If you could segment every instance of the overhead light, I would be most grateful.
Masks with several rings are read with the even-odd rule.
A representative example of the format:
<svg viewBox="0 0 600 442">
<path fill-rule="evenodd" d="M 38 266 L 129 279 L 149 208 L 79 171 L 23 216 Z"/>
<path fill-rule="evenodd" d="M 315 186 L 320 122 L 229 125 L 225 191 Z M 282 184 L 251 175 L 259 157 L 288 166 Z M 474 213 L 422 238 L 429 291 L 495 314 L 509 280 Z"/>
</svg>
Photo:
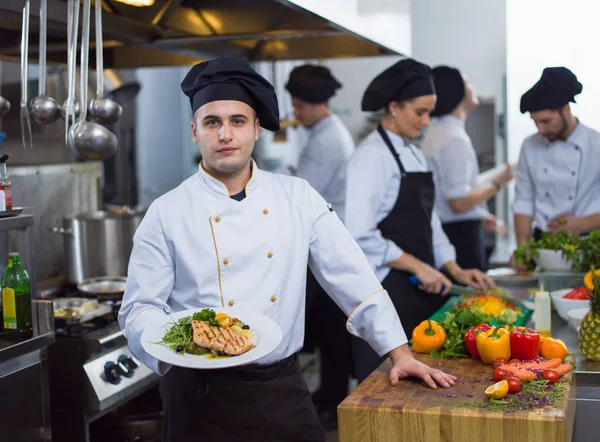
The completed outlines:
<svg viewBox="0 0 600 442">
<path fill-rule="evenodd" d="M 129 5 L 139 7 L 143 7 L 152 6 L 155 2 L 155 0 L 114 0 L 117 2 L 123 3 Z"/>
</svg>

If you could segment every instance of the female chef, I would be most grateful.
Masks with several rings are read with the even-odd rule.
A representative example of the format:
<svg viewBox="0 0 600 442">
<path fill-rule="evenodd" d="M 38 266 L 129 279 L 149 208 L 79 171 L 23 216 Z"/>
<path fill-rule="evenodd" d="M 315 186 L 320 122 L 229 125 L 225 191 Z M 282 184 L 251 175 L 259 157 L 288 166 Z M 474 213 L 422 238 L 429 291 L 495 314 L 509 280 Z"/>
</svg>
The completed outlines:
<svg viewBox="0 0 600 442">
<path fill-rule="evenodd" d="M 440 221 L 433 211 L 435 188 L 426 158 L 420 150 L 410 143 L 410 139 L 418 137 L 422 128 L 428 126 L 430 113 L 435 108 L 436 98 L 431 68 L 413 59 L 403 59 L 380 74 L 370 83 L 362 99 L 362 111 L 385 111 L 380 124 L 359 146 L 348 164 L 346 192 L 346 226 L 363 250 L 391 299 L 399 315 L 406 334 L 410 336 L 414 327 L 434 313 L 447 299 L 443 297 L 452 286 L 451 281 L 437 269 L 442 269 L 457 282 L 479 288 L 494 287 L 493 282 L 478 270 L 463 270 L 455 261 L 455 251 L 442 229 Z M 356 375 L 361 382 L 383 361 L 362 339 L 352 339 L 352 349 Z M 421 284 L 417 287 L 411 284 L 410 275 L 415 275 Z"/>
<path fill-rule="evenodd" d="M 250 157 L 261 126 L 274 132 L 279 126 L 278 104 L 273 86 L 243 61 L 222 57 L 195 65 L 182 81 L 182 90 L 189 98 L 194 116 L 190 126 L 192 137 L 199 147 L 202 157 L 198 173 L 152 203 L 135 235 L 119 321 L 133 354 L 162 377 L 160 388 L 164 410 L 163 442 L 185 442 L 227 440 L 271 442 L 324 441 L 324 435 L 302 375 L 296 354 L 303 344 L 305 292 L 307 262 L 321 285 L 348 316 L 347 328 L 350 332 L 365 339 L 378 355 L 390 357 L 393 362 L 390 378 L 392 384 L 411 375 L 424 379 L 431 388 L 452 386 L 456 378 L 422 364 L 413 358 L 407 346 L 407 339 L 389 297 L 373 273 L 365 257 L 337 215 L 316 191 L 302 179 L 260 171 Z M 153 358 L 142 348 L 141 335 L 145 328 L 167 322 L 170 313 L 189 309 L 216 306 L 225 313 L 232 306 L 266 315 L 278 323 L 283 335 L 281 343 L 273 352 L 249 365 L 226 369 L 201 370 L 172 367 Z"/>
</svg>

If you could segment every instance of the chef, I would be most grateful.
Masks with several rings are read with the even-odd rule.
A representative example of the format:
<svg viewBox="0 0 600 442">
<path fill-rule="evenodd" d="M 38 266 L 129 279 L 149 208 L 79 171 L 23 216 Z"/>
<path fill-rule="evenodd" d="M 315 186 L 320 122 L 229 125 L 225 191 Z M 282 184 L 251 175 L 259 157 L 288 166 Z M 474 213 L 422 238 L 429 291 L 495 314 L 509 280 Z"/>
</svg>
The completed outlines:
<svg viewBox="0 0 600 442">
<path fill-rule="evenodd" d="M 489 184 L 481 187 L 477 185 L 479 167 L 475 149 L 465 129 L 465 122 L 469 112 L 479 104 L 473 85 L 465 78 L 458 69 L 446 66 L 438 66 L 432 70 L 437 99 L 436 104 L 431 116 L 438 117 L 427 131 L 421 143 L 422 151 L 428 158 L 432 169 L 436 191 L 434 208 L 440 219 L 444 231 L 456 250 L 456 262 L 462 267 L 486 270 L 484 232 L 506 234 L 505 226 L 493 215 L 489 213 L 485 203 L 512 179 L 511 167 L 507 165 L 504 171 Z"/>
<path fill-rule="evenodd" d="M 327 201 L 333 206 L 339 216 L 343 219 L 345 193 L 345 179 L 341 172 L 354 150 L 354 143 L 348 130 L 337 115 L 333 114 L 327 103 L 342 86 L 326 67 L 308 64 L 295 67 L 290 74 L 286 87 L 291 96 L 295 119 L 308 131 L 308 137 L 299 160 L 297 176 L 303 178 Z M 345 329 L 346 316 L 320 286 L 310 270 L 307 276 L 307 332 L 313 336 L 320 350 L 320 387 L 312 396 L 325 429 L 337 427 L 337 406 L 348 394 L 351 366 L 349 336 Z"/>
<path fill-rule="evenodd" d="M 119 316 L 119 323 L 134 355 L 162 377 L 160 388 L 164 411 L 163 441 L 187 442 L 225 440 L 254 441 L 324 441 L 324 435 L 302 375 L 296 354 L 303 342 L 306 270 L 308 261 L 319 282 L 348 316 L 348 331 L 366 340 L 378 355 L 390 357 L 393 363 L 389 379 L 394 386 L 401 377 L 416 376 L 425 380 L 431 388 L 453 386 L 455 378 L 421 363 L 412 357 L 401 324 L 388 295 L 377 280 L 363 254 L 330 205 L 305 180 L 261 171 L 250 158 L 259 133 L 259 126 L 275 132 L 279 126 L 278 102 L 273 87 L 244 61 L 223 57 L 195 65 L 180 84 L 192 107 L 191 134 L 202 155 L 198 173 L 152 203 L 136 233 L 129 264 L 127 284 Z M 215 306 L 224 313 L 233 306 L 265 315 L 279 324 L 284 338 L 273 352 L 249 365 L 226 369 L 198 370 L 170 366 L 151 357 L 142 347 L 141 337 L 143 330 L 168 322 L 170 312 Z"/>
<path fill-rule="evenodd" d="M 516 238 L 518 245 L 527 243 L 530 234 L 539 239 L 542 232 L 554 232 L 565 230 L 574 236 L 600 229 L 600 170 L 598 166 L 600 155 L 600 133 L 580 122 L 572 113 L 569 103 L 575 102 L 575 96 L 581 93 L 582 85 L 573 72 L 564 67 L 549 67 L 544 69 L 539 81 L 521 97 L 520 109 L 522 113 L 529 112 L 539 132 L 525 139 L 522 146 L 516 174 L 515 199 L 513 205 Z"/>
<path fill-rule="evenodd" d="M 478 288 L 493 287 L 493 282 L 479 270 L 464 270 L 455 261 L 455 250 L 442 229 L 439 219 L 433 210 L 434 198 L 434 182 L 425 157 L 409 140 L 419 136 L 422 128 L 429 124 L 429 115 L 435 107 L 436 98 L 432 72 L 428 66 L 412 59 L 403 59 L 380 74 L 372 81 L 363 95 L 362 111 L 384 111 L 384 115 L 377 129 L 364 139 L 348 163 L 346 187 L 346 226 L 363 250 L 401 318 L 405 333 L 409 336 L 415 327 L 441 307 L 447 299 L 443 297 L 453 284 L 439 269 L 443 269 L 457 282 Z M 352 339 L 351 343 L 356 376 L 362 382 L 380 363 L 383 359 L 362 340 Z M 420 287 L 413 286 L 408 278 L 414 274 L 421 283 Z"/>
</svg>

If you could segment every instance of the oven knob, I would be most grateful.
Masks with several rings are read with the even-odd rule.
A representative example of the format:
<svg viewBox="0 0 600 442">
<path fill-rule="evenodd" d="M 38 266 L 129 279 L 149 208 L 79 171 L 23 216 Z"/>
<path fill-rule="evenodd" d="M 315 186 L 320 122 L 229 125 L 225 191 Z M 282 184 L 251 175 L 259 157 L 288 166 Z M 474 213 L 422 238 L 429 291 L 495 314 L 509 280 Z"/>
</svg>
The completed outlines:
<svg viewBox="0 0 600 442">
<path fill-rule="evenodd" d="M 121 355 L 118 359 L 118 363 L 121 368 L 122 368 L 124 372 L 124 376 L 129 378 L 129 377 L 133 376 L 134 372 L 134 371 L 138 366 L 133 360 L 132 358 L 126 355 Z"/>
<path fill-rule="evenodd" d="M 121 375 L 122 373 L 118 365 L 113 362 L 105 362 L 104 369 L 104 376 L 105 380 L 115 385 L 119 384 L 121 380 Z"/>
</svg>

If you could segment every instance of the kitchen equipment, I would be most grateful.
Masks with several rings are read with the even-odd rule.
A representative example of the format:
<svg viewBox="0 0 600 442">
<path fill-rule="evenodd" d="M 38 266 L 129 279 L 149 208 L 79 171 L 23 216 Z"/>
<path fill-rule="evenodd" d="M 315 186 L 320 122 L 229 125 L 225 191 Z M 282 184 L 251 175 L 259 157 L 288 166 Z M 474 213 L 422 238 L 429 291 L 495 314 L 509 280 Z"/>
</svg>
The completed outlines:
<svg viewBox="0 0 600 442">
<path fill-rule="evenodd" d="M 562 252 L 559 250 L 539 249 L 538 252 L 538 256 L 536 259 L 537 268 L 545 271 L 560 272 L 569 272 L 572 266 L 570 261 L 568 261 L 562 256 Z"/>
<path fill-rule="evenodd" d="M 514 413 L 482 410 L 476 407 L 476 403 L 490 402 L 484 392 L 486 387 L 492 384 L 490 366 L 474 359 L 433 359 L 423 354 L 415 354 L 416 359 L 428 365 L 457 376 L 459 380 L 451 389 L 430 389 L 423 382 L 412 380 L 401 380 L 397 386 L 390 386 L 389 373 L 392 364 L 387 360 L 364 381 L 337 407 L 339 435 L 339 441 L 349 442 L 406 440 L 411 441 L 430 440 L 452 442 L 482 441 L 491 442 L 508 442 L 543 441 L 564 442 L 571 441 L 575 416 L 574 388 L 569 381 L 562 384 L 565 388 L 564 397 L 557 406 L 538 410 L 524 410 Z M 573 380 L 572 373 L 566 376 L 568 381 Z"/>
<path fill-rule="evenodd" d="M 28 70 L 28 49 L 29 27 L 30 4 L 30 0 L 25 0 L 23 7 L 21 50 L 21 92 L 20 115 L 22 138 L 23 145 L 25 149 L 32 148 L 32 134 L 30 117 L 28 107 L 27 92 Z"/>
<path fill-rule="evenodd" d="M 0 117 L 2 117 L 7 114 L 10 110 L 11 106 L 9 101 L 4 98 L 0 96 Z"/>
<path fill-rule="evenodd" d="M 67 25 L 68 52 L 67 61 L 68 65 L 67 72 L 67 99 L 60 108 L 61 117 L 65 120 L 65 143 L 69 146 L 68 137 L 70 129 L 80 114 L 79 103 L 75 101 L 75 80 L 76 58 L 77 39 L 79 15 L 79 1 L 68 0 L 67 13 L 68 14 Z"/>
<path fill-rule="evenodd" d="M 98 277 L 87 279 L 77 284 L 78 290 L 83 294 L 89 296 L 97 296 L 104 299 L 108 298 L 121 297 L 125 291 L 126 279 L 125 277 Z"/>
<path fill-rule="evenodd" d="M 550 292 L 551 299 L 558 314 L 563 320 L 568 321 L 569 319 L 568 314 L 570 310 L 586 307 L 590 308 L 589 307 L 589 300 L 567 299 L 562 297 L 572 291 L 571 287 L 566 289 L 558 290 Z"/>
<path fill-rule="evenodd" d="M 574 330 L 578 332 L 581 323 L 583 319 L 587 314 L 590 311 L 589 306 L 582 308 L 577 308 L 569 311 L 567 315 L 569 324 L 573 327 Z"/>
<path fill-rule="evenodd" d="M 116 135 L 108 129 L 96 123 L 86 121 L 87 111 L 88 66 L 89 44 L 90 12 L 90 0 L 84 0 L 83 11 L 81 54 L 80 66 L 81 70 L 80 75 L 80 116 L 78 122 L 73 125 L 69 130 L 67 143 L 70 149 L 81 157 L 88 160 L 104 160 L 112 156 L 116 151 L 118 147 L 118 141 Z"/>
<path fill-rule="evenodd" d="M 81 282 L 89 278 L 104 276 L 125 276 L 133 242 L 133 236 L 144 215 L 145 211 L 136 211 L 131 213 L 117 214 L 104 211 L 96 211 L 69 215 L 63 218 L 63 228 L 54 227 L 51 232 L 63 235 L 67 276 L 68 280 L 75 283 Z"/>
<path fill-rule="evenodd" d="M 35 120 L 42 124 L 49 124 L 55 122 L 60 116 L 59 106 L 53 98 L 46 96 L 46 42 L 47 0 L 41 0 L 40 7 L 40 35 L 39 64 L 40 73 L 39 78 L 39 87 L 38 96 L 31 101 L 31 112 Z"/>
<path fill-rule="evenodd" d="M 112 313 L 112 307 L 108 304 L 104 303 L 100 303 L 96 300 L 91 300 L 87 298 L 77 297 L 64 297 L 53 300 L 55 322 L 57 323 L 57 328 L 65 325 L 80 324 L 101 316 Z"/>
<path fill-rule="evenodd" d="M 90 101 L 89 108 L 89 112 L 93 120 L 101 124 L 113 124 L 120 118 L 122 111 L 122 107 L 113 100 L 103 97 L 104 88 L 103 57 L 102 16 L 102 3 L 96 0 L 95 5 L 96 57 L 97 90 L 96 97 Z"/>
</svg>

